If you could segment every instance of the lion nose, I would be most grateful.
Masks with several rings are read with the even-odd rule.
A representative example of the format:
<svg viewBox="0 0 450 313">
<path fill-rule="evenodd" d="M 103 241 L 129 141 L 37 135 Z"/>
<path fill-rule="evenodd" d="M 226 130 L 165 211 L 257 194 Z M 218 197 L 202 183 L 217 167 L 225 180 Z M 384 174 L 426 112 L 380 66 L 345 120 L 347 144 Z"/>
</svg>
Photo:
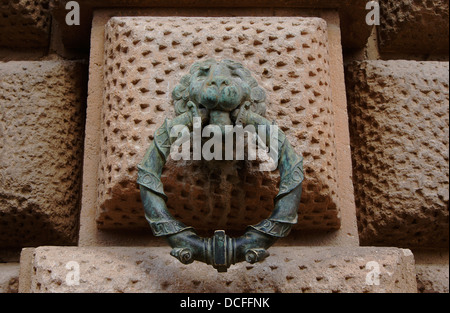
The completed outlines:
<svg viewBox="0 0 450 313">
<path fill-rule="evenodd" d="M 230 85 L 230 83 L 229 79 L 225 77 L 222 77 L 218 76 L 220 77 L 215 77 L 208 82 L 208 85 L 211 86 L 211 85 L 215 86 L 219 88 L 224 85 L 226 86 Z"/>
</svg>

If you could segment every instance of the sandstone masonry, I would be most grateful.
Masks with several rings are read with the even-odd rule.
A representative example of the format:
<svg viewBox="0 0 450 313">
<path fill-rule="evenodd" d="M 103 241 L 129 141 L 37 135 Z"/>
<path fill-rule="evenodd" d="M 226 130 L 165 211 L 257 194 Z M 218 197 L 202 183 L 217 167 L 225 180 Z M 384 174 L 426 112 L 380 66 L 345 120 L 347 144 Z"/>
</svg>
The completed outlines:
<svg viewBox="0 0 450 313">
<path fill-rule="evenodd" d="M 51 20 L 49 8 L 49 0 L 30 1 L 26 0 L 13 0 L 15 1 L 2 0 L 0 3 L 0 47 L 17 48 L 44 48 L 48 45 L 50 36 L 50 28 Z"/>
<path fill-rule="evenodd" d="M 448 247 L 449 231 L 449 167 L 448 163 L 449 141 L 449 62 L 381 61 L 365 61 L 349 65 L 347 72 L 347 89 L 349 100 L 349 107 L 352 151 L 354 167 L 354 182 L 361 243 L 365 245 L 393 245 L 407 247 Z"/>
<path fill-rule="evenodd" d="M 208 292 L 237 292 L 330 293 L 351 292 L 364 293 L 414 292 L 418 289 L 415 277 L 414 258 L 410 250 L 391 248 L 372 248 L 306 247 L 272 248 L 270 257 L 260 264 L 241 263 L 231 267 L 227 273 L 218 273 L 210 269 L 208 265 L 196 262 L 187 267 L 168 254 L 169 248 L 103 247 L 40 247 L 31 251 L 26 251 L 21 270 L 21 292 L 124 292 L 128 293 L 141 292 L 191 292 L 195 293 Z M 66 277 L 68 272 L 66 264 L 75 259 L 79 265 L 79 285 L 67 285 Z"/>
<path fill-rule="evenodd" d="M 0 65 L 0 162 L 0 247 L 19 247 L 52 243 L 57 244 L 75 244 L 77 239 L 79 208 L 83 131 L 83 66 L 80 62 L 64 61 L 47 61 L 31 62 L 7 62 Z"/>
<path fill-rule="evenodd" d="M 381 10 L 381 18 L 379 31 L 380 37 L 380 48 L 381 52 L 398 53 L 448 54 L 449 44 L 449 0 L 436 0 L 432 1 L 422 0 L 383 0 L 379 1 Z"/>
</svg>

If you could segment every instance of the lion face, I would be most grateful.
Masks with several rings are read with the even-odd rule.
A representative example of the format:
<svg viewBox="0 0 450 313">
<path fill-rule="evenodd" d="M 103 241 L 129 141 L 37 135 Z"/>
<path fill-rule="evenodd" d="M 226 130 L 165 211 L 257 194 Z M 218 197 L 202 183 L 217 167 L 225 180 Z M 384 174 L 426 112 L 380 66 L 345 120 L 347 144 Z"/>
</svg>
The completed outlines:
<svg viewBox="0 0 450 313">
<path fill-rule="evenodd" d="M 249 99 L 251 88 L 245 80 L 242 71 L 232 67 L 223 62 L 218 63 L 206 63 L 199 67 L 192 75 L 189 88 L 189 94 L 193 96 L 191 100 L 198 105 L 199 108 L 205 108 L 209 110 L 217 110 L 230 112 L 237 108 L 240 104 Z"/>
<path fill-rule="evenodd" d="M 241 106 L 247 103 L 251 104 L 250 108 L 255 112 L 264 116 L 265 110 L 265 91 L 259 87 L 256 80 L 252 77 L 250 72 L 239 63 L 229 60 L 220 61 L 210 60 L 201 62 L 193 64 L 190 70 L 190 74 L 183 77 L 179 85 L 175 87 L 172 94 L 175 106 L 176 113 L 181 114 L 187 111 L 187 102 L 192 101 L 197 107 L 201 111 L 208 116 L 209 123 L 213 124 L 226 125 L 232 124 L 232 118 L 233 112 L 237 112 Z"/>
</svg>

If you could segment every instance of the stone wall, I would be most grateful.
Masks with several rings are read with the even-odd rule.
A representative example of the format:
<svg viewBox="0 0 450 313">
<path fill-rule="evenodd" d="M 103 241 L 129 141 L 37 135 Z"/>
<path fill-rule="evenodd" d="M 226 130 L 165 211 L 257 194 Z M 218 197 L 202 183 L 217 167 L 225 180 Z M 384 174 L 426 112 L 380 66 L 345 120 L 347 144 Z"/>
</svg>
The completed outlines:
<svg viewBox="0 0 450 313">
<path fill-rule="evenodd" d="M 366 0 L 286 0 L 274 2 L 267 0 L 152 1 L 126 0 L 80 0 L 80 26 L 65 25 L 67 0 L 0 1 L 0 293 L 25 292 L 417 292 L 448 293 L 449 183 L 448 169 L 449 129 L 448 0 L 380 0 L 380 26 L 366 25 Z M 236 59 L 250 69 L 268 96 L 268 117 L 276 121 L 305 159 L 305 179 L 297 229 L 285 240 L 270 249 L 272 255 L 260 264 L 237 264 L 223 275 L 198 262 L 185 267 L 169 255 L 169 246 L 153 238 L 144 218 L 135 180 L 137 164 L 151 141 L 151 136 L 164 118 L 174 116 L 169 93 L 194 61 L 211 57 Z M 171 212 L 186 223 L 209 230 L 217 227 L 238 230 L 269 215 L 278 182 L 276 173 L 243 172 L 238 165 L 230 173 L 212 165 L 189 164 L 193 176 L 172 161 L 163 176 Z M 66 284 L 67 262 L 76 260 L 81 266 L 81 284 L 76 288 Z M 380 285 L 368 285 L 366 280 L 373 260 L 380 266 Z M 89 62 L 89 93 L 86 88 Z"/>
<path fill-rule="evenodd" d="M 0 47 L 7 48 L 45 48 L 48 46 L 50 37 L 50 28 L 51 20 L 49 6 L 49 0 L 37 1 L 20 0 L 10 1 L 4 0 L 0 2 Z"/>
<path fill-rule="evenodd" d="M 0 97 L 2 102 L 0 113 L 0 247 L 14 247 L 33 246 L 45 244 L 76 244 L 77 238 L 80 195 L 82 144 L 83 140 L 83 66 L 80 62 L 66 61 L 13 61 L 0 64 Z"/>
<path fill-rule="evenodd" d="M 275 2 L 271 0 L 231 0 L 227 1 L 217 0 L 153 0 L 151 4 L 152 14 L 156 16 L 201 16 L 205 17 L 212 16 L 288 16 L 296 16 L 298 11 L 302 11 L 301 15 L 305 15 L 305 9 L 316 11 L 312 14 L 317 16 L 317 9 L 330 9 L 338 11 L 342 22 L 343 46 L 347 49 L 358 49 L 364 47 L 372 29 L 365 22 L 366 6 L 367 0 L 280 0 Z M 130 8 L 137 10 L 148 8 L 149 4 L 145 1 L 135 0 L 77 0 L 83 9 L 80 16 L 81 20 L 80 26 L 67 26 L 64 21 L 67 13 L 64 6 L 70 0 L 51 0 L 52 13 L 54 18 L 63 30 L 62 40 L 67 47 L 89 47 L 90 20 L 95 9 Z"/>
<path fill-rule="evenodd" d="M 413 248 L 416 258 L 419 292 L 448 292 L 449 189 L 448 162 L 449 140 L 449 124 L 448 1 L 387 1 L 380 1 L 381 12 L 380 25 L 375 31 L 366 48 L 360 55 L 354 54 L 347 59 L 346 78 L 352 150 L 353 176 L 360 239 L 362 245 L 396 246 Z"/>
<path fill-rule="evenodd" d="M 380 36 L 380 48 L 381 52 L 396 53 L 445 54 L 448 55 L 449 43 L 449 1 L 445 0 L 430 1 L 422 0 L 400 0 L 396 1 L 388 0 L 380 0 L 381 13 Z"/>
<path fill-rule="evenodd" d="M 347 72 L 347 87 L 350 110 L 351 140 L 353 155 L 355 192 L 360 232 L 361 243 L 365 245 L 392 245 L 406 247 L 448 247 L 449 227 L 448 221 L 449 181 L 448 155 L 449 147 L 449 62 L 385 61 L 365 61 L 349 65 Z"/>
<path fill-rule="evenodd" d="M 414 258 L 410 250 L 391 248 L 368 248 L 306 247 L 274 248 L 271 259 L 263 264 L 252 265 L 241 263 L 225 273 L 216 273 L 204 264 L 194 263 L 180 271 L 178 261 L 169 255 L 166 248 L 149 249 L 136 247 L 84 247 L 80 248 L 66 247 L 40 247 L 36 249 L 25 251 L 21 271 L 21 292 L 49 293 L 56 292 L 87 293 L 95 292 L 148 293 L 177 293 L 181 292 L 196 293 L 210 292 L 214 293 L 247 292 L 270 293 L 276 292 L 287 293 L 384 293 L 415 292 L 417 288 L 414 266 Z M 71 286 L 66 285 L 67 267 L 73 259 L 79 262 L 79 284 Z M 366 285 L 367 275 L 370 271 L 369 262 L 376 262 L 380 265 L 379 284 Z"/>
<path fill-rule="evenodd" d="M 351 168 L 346 105 L 339 25 L 336 12 L 321 12 L 322 20 L 317 18 L 268 18 L 252 17 L 228 19 L 215 19 L 223 23 L 212 24 L 212 18 L 164 18 L 153 16 L 154 10 L 139 10 L 140 18 L 130 17 L 135 11 L 101 10 L 95 14 L 93 24 L 88 105 L 84 170 L 83 200 L 81 216 L 80 245 L 127 245 L 131 243 L 148 246 L 158 244 L 151 236 L 135 235 L 129 230 L 148 229 L 140 213 L 142 209 L 136 184 L 136 166 L 152 139 L 153 133 L 165 117 L 173 117 L 171 91 L 193 62 L 213 57 L 228 58 L 242 58 L 241 62 L 252 70 L 253 75 L 268 94 L 268 113 L 288 134 L 299 150 L 304 148 L 305 165 L 309 173 L 299 214 L 302 234 L 295 237 L 295 242 L 338 245 L 358 245 L 353 190 L 350 177 Z M 268 216 L 277 187 L 277 173 L 266 174 L 246 169 L 237 171 L 237 166 L 219 174 L 220 167 L 213 164 L 193 164 L 188 171 L 170 161 L 165 171 L 176 174 L 164 175 L 166 191 L 171 195 L 168 201 L 174 215 L 201 230 L 212 231 L 219 226 L 231 231 L 242 231 L 248 225 Z M 245 188 L 242 192 L 234 187 L 239 183 Z M 310 29 L 323 28 L 313 36 Z M 228 34 L 216 35 L 218 27 Z M 275 59 L 263 58 L 269 52 Z M 120 229 L 127 229 L 120 236 L 116 235 Z M 297 74 L 286 68 L 299 69 Z M 306 128 L 303 133 L 299 124 L 304 124 Z M 259 211 L 261 201 L 267 204 Z M 168 22 L 175 26 L 167 29 Z M 195 175 L 186 174 L 194 169 Z M 304 82 L 297 84 L 300 76 Z M 302 61 L 305 68 L 299 68 Z M 140 60 L 142 67 L 135 61 Z"/>
</svg>

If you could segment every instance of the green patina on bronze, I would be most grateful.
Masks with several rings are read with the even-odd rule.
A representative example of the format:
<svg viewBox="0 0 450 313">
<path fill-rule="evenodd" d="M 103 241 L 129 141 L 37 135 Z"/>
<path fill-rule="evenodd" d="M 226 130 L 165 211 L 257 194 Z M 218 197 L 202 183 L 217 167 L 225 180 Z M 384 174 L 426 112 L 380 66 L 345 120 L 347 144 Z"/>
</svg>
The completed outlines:
<svg viewBox="0 0 450 313">
<path fill-rule="evenodd" d="M 197 235 L 194 229 L 175 219 L 169 212 L 166 205 L 167 197 L 164 193 L 161 175 L 172 145 L 176 138 L 170 137 L 170 130 L 177 125 L 186 126 L 192 133 L 194 117 L 201 117 L 202 125 L 219 125 L 222 129 L 226 125 L 252 125 L 257 129 L 259 125 L 265 125 L 267 130 L 273 123 L 264 118 L 266 97 L 264 90 L 260 88 L 250 72 L 239 63 L 229 60 L 220 61 L 209 60 L 202 62 L 197 62 L 191 67 L 190 74 L 183 77 L 172 93 L 177 117 L 172 120 L 167 119 L 156 132 L 152 143 L 138 167 L 138 181 L 146 218 L 155 236 L 165 237 L 173 249 L 171 254 L 185 264 L 191 263 L 195 260 L 210 264 L 220 272 L 226 272 L 231 265 L 244 261 L 251 263 L 262 261 L 270 254 L 266 251 L 277 239 L 286 237 L 297 220 L 301 194 L 301 184 L 304 178 L 303 174 L 302 157 L 296 153 L 283 132 L 278 127 L 278 167 L 281 179 L 278 194 L 274 200 L 275 206 L 271 215 L 256 225 L 249 226 L 243 236 L 238 238 L 231 238 L 221 230 L 216 231 L 212 238 L 203 238 Z M 271 135 L 267 134 L 265 143 L 269 148 Z"/>
</svg>

